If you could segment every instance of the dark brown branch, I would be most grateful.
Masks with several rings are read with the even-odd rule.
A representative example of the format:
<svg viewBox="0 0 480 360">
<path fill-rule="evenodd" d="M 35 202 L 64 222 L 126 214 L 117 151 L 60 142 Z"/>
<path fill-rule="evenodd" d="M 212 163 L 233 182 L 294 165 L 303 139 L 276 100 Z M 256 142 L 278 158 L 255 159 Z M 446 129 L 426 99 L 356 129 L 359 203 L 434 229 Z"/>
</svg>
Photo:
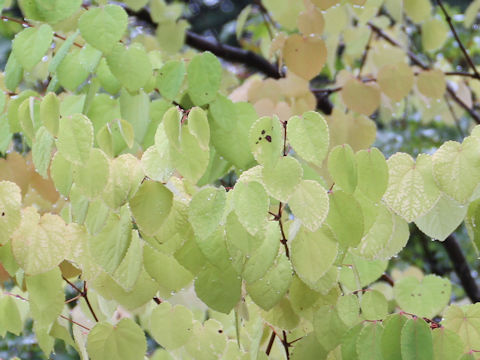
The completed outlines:
<svg viewBox="0 0 480 360">
<path fill-rule="evenodd" d="M 282 342 L 283 345 L 285 350 L 286 355 L 286 359 L 289 360 L 290 358 L 289 350 L 290 344 L 288 343 L 287 336 L 285 330 L 282 330 L 283 337 Z"/>
<path fill-rule="evenodd" d="M 454 267 L 454 269 L 459 279 L 466 294 L 473 303 L 480 302 L 480 291 L 471 273 L 471 270 L 459 244 L 453 234 L 449 236 L 442 243 Z"/>
<path fill-rule="evenodd" d="M 77 291 L 80 296 L 83 297 L 92 315 L 96 322 L 99 322 L 98 318 L 95 313 L 88 298 L 88 296 L 87 291 L 88 293 L 87 284 L 85 280 L 84 283 L 83 290 L 82 290 L 63 276 L 62 275 L 63 280 L 69 284 L 75 291 Z"/>
<path fill-rule="evenodd" d="M 274 343 L 275 338 L 276 336 L 276 334 L 273 330 L 267 346 L 266 351 L 266 355 L 269 356 Z"/>
<path fill-rule="evenodd" d="M 470 67 L 473 71 L 475 75 L 475 78 L 480 79 L 480 75 L 477 70 L 476 67 L 459 37 L 453 25 L 452 20 L 450 16 L 446 10 L 442 1 L 443 0 L 437 0 L 437 2 L 441 9 L 453 35 L 461 50 L 466 60 Z"/>
</svg>

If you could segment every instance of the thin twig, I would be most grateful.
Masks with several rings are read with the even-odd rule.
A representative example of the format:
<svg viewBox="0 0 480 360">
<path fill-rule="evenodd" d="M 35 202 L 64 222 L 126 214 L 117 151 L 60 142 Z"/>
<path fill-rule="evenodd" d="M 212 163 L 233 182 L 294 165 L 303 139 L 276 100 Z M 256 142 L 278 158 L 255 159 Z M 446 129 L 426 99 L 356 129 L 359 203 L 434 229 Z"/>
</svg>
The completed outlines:
<svg viewBox="0 0 480 360">
<path fill-rule="evenodd" d="M 62 275 L 63 280 L 67 282 L 73 289 L 77 291 L 80 296 L 83 297 L 92 315 L 96 322 L 99 322 L 98 317 L 97 317 L 95 312 L 92 307 L 90 301 L 89 302 L 87 291 L 88 293 L 87 285 L 86 281 L 84 281 L 83 290 L 82 290 L 63 276 Z"/>
<path fill-rule="evenodd" d="M 285 350 L 286 355 L 286 359 L 288 360 L 290 359 L 289 348 L 290 346 L 287 339 L 286 331 L 284 330 L 282 330 L 283 337 L 282 342 L 283 345 Z"/>
<path fill-rule="evenodd" d="M 366 62 L 369 51 L 371 47 L 370 45 L 373 37 L 373 31 L 371 31 L 367 44 L 362 56 L 361 62 L 359 68 L 359 72 L 357 76 L 358 79 L 361 79 L 361 74 L 363 70 L 363 68 Z"/>
<path fill-rule="evenodd" d="M 275 338 L 276 336 L 276 334 L 273 330 L 267 346 L 266 351 L 266 355 L 269 356 L 274 343 Z"/>
<path fill-rule="evenodd" d="M 59 316 L 64 319 L 88 331 L 92 330 L 91 329 L 77 322 L 72 319 L 61 314 Z"/>
<path fill-rule="evenodd" d="M 453 25 L 452 20 L 452 19 L 445 8 L 442 0 L 437 0 L 437 3 L 440 7 L 449 26 L 451 31 L 457 42 L 466 60 L 470 67 L 473 71 L 475 75 L 475 78 L 480 79 L 480 75 L 477 70 L 475 64 L 474 64 L 472 59 L 468 53 L 462 42 L 459 37 Z"/>
</svg>

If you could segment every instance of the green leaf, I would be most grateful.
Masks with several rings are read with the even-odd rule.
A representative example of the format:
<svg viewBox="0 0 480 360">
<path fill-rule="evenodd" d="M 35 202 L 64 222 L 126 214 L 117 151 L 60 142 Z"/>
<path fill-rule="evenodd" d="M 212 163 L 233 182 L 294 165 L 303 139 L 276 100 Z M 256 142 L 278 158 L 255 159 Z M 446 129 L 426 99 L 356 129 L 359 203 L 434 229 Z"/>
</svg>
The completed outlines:
<svg viewBox="0 0 480 360">
<path fill-rule="evenodd" d="M 27 289 L 29 294 L 29 302 L 31 315 L 39 327 L 44 328 L 48 328 L 56 321 L 64 306 L 65 297 L 64 293 L 63 282 L 59 268 L 55 268 L 42 274 L 31 276 L 26 276 L 25 280 Z"/>
<path fill-rule="evenodd" d="M 91 254 L 95 262 L 99 264 L 108 274 L 113 274 L 120 264 L 125 256 L 129 247 L 131 239 L 131 232 L 132 228 L 131 221 L 131 215 L 127 206 L 123 206 L 120 210 L 119 214 L 111 213 L 101 231 L 88 239 L 88 243 Z"/>
<path fill-rule="evenodd" d="M 160 286 L 162 290 L 169 293 L 175 291 L 179 291 L 192 282 L 193 277 L 191 273 L 184 267 L 172 256 L 156 251 L 145 245 L 143 253 L 143 261 L 147 272 Z"/>
<path fill-rule="evenodd" d="M 443 19 L 432 18 L 428 20 L 422 24 L 421 31 L 422 39 L 422 46 L 424 50 L 429 51 L 434 51 L 438 50 L 442 47 L 446 40 L 448 36 L 449 30 L 446 24 Z"/>
<path fill-rule="evenodd" d="M 59 153 L 67 160 L 75 164 L 85 164 L 88 160 L 90 156 L 90 152 L 93 145 L 93 127 L 91 121 L 85 116 L 77 113 L 76 115 L 64 117 L 60 119 L 58 135 L 56 145 Z"/>
<path fill-rule="evenodd" d="M 163 182 L 167 182 L 173 174 L 175 170 L 171 164 L 171 162 L 168 150 L 168 142 L 165 140 L 166 150 L 159 152 L 156 146 L 151 146 L 146 150 L 142 156 L 141 161 L 146 177 L 147 176 L 153 180 Z M 159 128 L 164 126 L 160 124 Z"/>
<path fill-rule="evenodd" d="M 433 342 L 430 328 L 424 320 L 420 318 L 414 318 L 406 321 L 406 322 L 401 331 L 401 352 L 403 360 L 433 360 Z"/>
<path fill-rule="evenodd" d="M 347 327 L 340 318 L 336 308 L 329 305 L 321 306 L 314 315 L 313 324 L 317 340 L 325 350 L 330 351 L 340 344 L 343 335 L 347 332 L 348 328 Z"/>
<path fill-rule="evenodd" d="M 183 61 L 169 61 L 162 66 L 158 72 L 156 83 L 156 85 L 161 95 L 165 98 L 169 100 L 173 100 L 177 96 L 179 92 L 186 74 L 186 70 L 185 65 Z"/>
<path fill-rule="evenodd" d="M 47 272 L 61 263 L 69 252 L 70 245 L 64 236 L 65 228 L 65 223 L 59 216 L 47 213 L 41 217 L 33 207 L 26 207 L 22 213 L 22 219 L 20 225 L 12 235 L 12 250 L 17 262 L 24 270 L 27 275 L 35 275 Z"/>
<path fill-rule="evenodd" d="M 0 245 L 5 245 L 8 241 L 10 237 L 21 223 L 21 211 L 22 197 L 20 188 L 15 183 L 8 181 L 0 181 Z"/>
<path fill-rule="evenodd" d="M 342 190 L 348 193 L 353 193 L 357 185 L 357 170 L 354 153 L 352 149 L 347 143 L 343 145 L 339 145 L 333 148 L 330 153 L 328 159 L 328 169 L 331 176 L 336 185 L 340 186 Z"/>
<path fill-rule="evenodd" d="M 376 290 L 371 290 L 364 293 L 361 299 L 361 308 L 363 317 L 368 320 L 383 320 L 387 316 L 388 312 L 388 303 L 384 295 L 380 292 Z"/>
<path fill-rule="evenodd" d="M 364 228 L 364 221 L 361 207 L 355 198 L 351 195 L 339 190 L 329 193 L 329 203 L 330 209 L 326 221 L 333 231 L 340 245 L 344 246 L 350 246 L 354 247 L 358 245 L 363 236 Z"/>
<path fill-rule="evenodd" d="M 432 334 L 433 338 L 433 343 L 434 359 L 438 360 L 459 359 L 463 353 L 465 345 L 459 335 L 453 331 L 449 330 L 444 327 L 440 327 L 432 330 Z"/>
<path fill-rule="evenodd" d="M 158 42 L 160 49 L 164 52 L 173 54 L 179 52 L 185 43 L 186 31 L 190 26 L 189 22 L 183 19 L 179 20 L 172 19 L 168 19 L 159 23 L 156 32 L 156 38 Z"/>
<path fill-rule="evenodd" d="M 137 230 L 132 230 L 131 242 L 125 256 L 113 274 L 112 277 L 121 287 L 127 291 L 131 291 L 139 277 L 143 268 L 143 244 L 141 241 Z"/>
<path fill-rule="evenodd" d="M 51 24 L 55 24 L 71 16 L 80 8 L 82 1 L 78 0 L 65 1 L 63 0 L 20 0 L 20 6 L 26 18 L 50 23 Z"/>
<path fill-rule="evenodd" d="M 383 359 L 381 351 L 381 339 L 383 331 L 383 327 L 381 323 L 374 322 L 376 323 L 367 323 L 360 332 L 357 341 L 357 352 L 359 360 L 381 360 Z"/>
<path fill-rule="evenodd" d="M 387 317 L 383 322 L 384 330 L 382 334 L 381 343 L 381 348 L 382 354 L 384 359 L 395 360 L 402 360 L 401 351 L 401 332 L 404 325 L 407 320 L 405 316 L 398 314 L 392 314 Z"/>
<path fill-rule="evenodd" d="M 418 316 L 431 318 L 441 312 L 448 303 L 450 299 L 451 287 L 449 280 L 433 275 L 428 275 L 423 278 L 421 282 L 415 277 L 410 276 L 402 278 L 395 282 L 394 291 L 395 299 L 402 310 L 414 314 Z"/>
<path fill-rule="evenodd" d="M 189 309 L 181 305 L 172 306 L 169 302 L 164 302 L 160 304 L 152 311 L 150 319 L 150 331 L 155 340 L 163 347 L 169 350 L 173 350 L 182 346 L 189 340 L 193 333 L 193 314 Z"/>
<path fill-rule="evenodd" d="M 442 321 L 442 325 L 447 329 L 452 331 L 459 335 L 464 344 L 464 351 L 468 351 L 471 349 L 477 349 L 480 345 L 480 303 L 477 303 L 469 305 L 465 305 L 461 307 L 457 305 L 450 305 L 445 311 L 443 315 L 444 321 Z"/>
<path fill-rule="evenodd" d="M 281 126 L 278 117 L 268 117 L 264 116 L 257 120 L 251 127 L 249 133 L 249 142 L 251 151 L 258 163 L 272 167 L 275 166 L 283 149 L 283 139 Z"/>
<path fill-rule="evenodd" d="M 358 151 L 355 155 L 355 159 L 357 166 L 357 191 L 361 191 L 366 196 L 373 201 L 376 202 L 380 201 L 386 190 L 388 185 L 388 166 L 384 156 L 377 148 L 370 148 L 372 149 Z"/>
<path fill-rule="evenodd" d="M 389 176 L 389 181 L 387 190 L 384 196 L 385 203 L 396 213 L 408 222 L 413 221 L 429 212 L 438 200 L 440 196 L 439 192 L 432 175 L 432 160 L 429 155 L 423 154 L 418 156 L 416 162 L 412 159 L 410 155 L 403 153 L 398 153 L 388 158 Z"/>
<path fill-rule="evenodd" d="M 296 273 L 302 281 L 309 285 L 314 286 L 317 282 L 329 269 L 336 259 L 338 250 L 338 244 L 331 230 L 327 227 L 323 227 L 314 232 L 310 232 L 302 228 L 291 243 L 291 261 Z"/>
<path fill-rule="evenodd" d="M 227 243 L 228 249 L 233 258 L 237 258 L 237 256 L 242 256 L 249 257 L 263 244 L 264 236 L 263 232 L 259 233 L 255 236 L 252 236 L 242 225 L 239 220 L 237 215 L 232 211 L 227 217 L 226 226 Z"/>
<path fill-rule="evenodd" d="M 60 152 L 56 152 L 51 162 L 50 169 L 50 175 L 54 183 L 56 188 L 61 195 L 68 196 L 73 182 L 73 167 L 72 163 L 67 160 L 62 156 Z"/>
<path fill-rule="evenodd" d="M 252 283 L 246 285 L 247 292 L 255 303 L 263 309 L 268 310 L 277 304 L 283 297 L 289 288 L 292 278 L 292 270 L 291 265 L 286 256 L 280 253 L 272 266 L 266 274 L 258 280 Z"/>
<path fill-rule="evenodd" d="M 96 324 L 88 334 L 87 347 L 88 354 L 92 360 L 143 360 L 147 347 L 145 336 L 141 328 L 131 319 L 124 318 L 114 326 L 106 322 L 100 322 Z"/>
<path fill-rule="evenodd" d="M 343 323 L 349 327 L 356 325 L 361 320 L 359 315 L 360 309 L 360 305 L 358 297 L 354 294 L 347 295 L 339 296 L 336 304 L 336 308 L 339 316 Z"/>
<path fill-rule="evenodd" d="M 62 86 L 75 93 L 79 86 L 85 82 L 90 74 L 94 71 L 101 58 L 101 52 L 87 44 L 80 50 L 76 49 L 76 48 L 68 53 L 59 65 L 57 69 L 57 74 L 59 82 Z"/>
<path fill-rule="evenodd" d="M 77 166 L 74 169 L 73 180 L 83 194 L 90 199 L 92 199 L 100 195 L 103 191 L 109 179 L 110 174 L 109 161 L 107 157 L 103 151 L 97 148 L 91 150 L 89 159 L 87 160 L 85 164 Z"/>
<path fill-rule="evenodd" d="M 0 324 L 0 336 L 5 337 L 7 331 L 14 334 L 18 336 L 21 334 L 23 327 L 23 321 L 22 321 L 19 309 L 13 297 L 5 295 L 0 298 L 0 315 L 3 320 Z"/>
<path fill-rule="evenodd" d="M 182 136 L 181 125 L 182 113 L 177 107 L 173 107 L 166 111 L 163 117 L 162 123 L 164 131 L 161 131 L 161 125 L 157 130 L 155 138 L 155 143 L 159 151 L 161 150 L 164 140 L 161 135 L 165 134 L 165 135 L 172 146 L 181 151 L 181 134 Z"/>
<path fill-rule="evenodd" d="M 15 55 L 15 57 L 25 70 L 30 71 L 35 65 L 39 63 L 50 47 L 53 37 L 53 30 L 48 24 L 43 24 L 38 27 L 30 27 L 25 29 L 16 35 L 12 45 L 12 50 Z"/>
<path fill-rule="evenodd" d="M 251 182 L 238 182 L 235 186 L 233 193 L 234 210 L 237 215 L 240 222 L 251 235 L 255 235 L 260 231 L 264 229 L 267 223 L 267 218 L 270 201 L 268 196 L 263 186 L 257 182 L 253 181 Z"/>
<path fill-rule="evenodd" d="M 357 343 L 359 335 L 363 328 L 363 324 L 358 324 L 352 328 L 346 333 L 342 336 L 341 351 L 341 359 L 345 359 L 358 360 L 357 349 Z"/>
<path fill-rule="evenodd" d="M 211 308 L 217 311 L 228 314 L 238 302 L 241 298 L 241 287 L 242 283 L 241 278 L 231 266 L 220 270 L 212 265 L 206 265 L 202 271 L 197 276 L 195 283 L 195 292 L 200 299 Z"/>
<path fill-rule="evenodd" d="M 290 198 L 288 204 L 295 217 L 301 220 L 302 224 L 310 231 L 316 231 L 322 224 L 325 220 L 327 216 L 329 208 L 329 199 L 326 191 L 318 182 L 311 180 L 302 180 Z"/>
<path fill-rule="evenodd" d="M 67 38 L 56 52 L 49 64 L 48 69 L 48 71 L 52 73 L 56 72 L 57 69 L 59 65 L 63 60 L 71 48 L 74 43 L 75 39 L 77 38 L 81 31 L 77 30 Z"/>
<path fill-rule="evenodd" d="M 441 196 L 435 206 L 426 214 L 416 220 L 415 223 L 420 230 L 433 239 L 437 239 L 441 241 L 445 240 L 448 236 L 454 232 L 464 219 L 467 212 L 468 208 L 445 196 Z M 465 219 L 466 223 L 469 220 Z"/>
<path fill-rule="evenodd" d="M 216 56 L 209 52 L 203 52 L 205 53 L 195 55 L 189 63 L 187 69 L 188 93 L 193 103 L 198 106 L 201 106 L 211 102 L 214 100 L 220 87 L 222 76 L 222 68 L 220 63 Z"/>
<path fill-rule="evenodd" d="M 292 351 L 291 358 L 293 360 L 314 360 L 326 358 L 327 352 L 319 343 L 316 338 L 315 334 L 312 332 L 304 336 L 302 339 L 295 343 Z"/>
<path fill-rule="evenodd" d="M 268 193 L 273 197 L 282 202 L 288 202 L 289 198 L 295 191 L 302 179 L 303 174 L 303 170 L 299 162 L 295 158 L 288 156 L 279 158 L 275 165 L 266 165 L 262 170 L 262 176 L 265 187 Z"/>
<path fill-rule="evenodd" d="M 190 340 L 185 346 L 188 354 L 192 358 L 200 360 L 218 359 L 222 358 L 225 348 L 227 340 L 222 324 L 214 319 L 209 319 L 202 324 L 199 322 L 194 322 L 193 335 Z"/>
<path fill-rule="evenodd" d="M 327 124 L 323 117 L 316 112 L 311 111 L 303 114 L 302 117 L 294 116 L 288 120 L 287 128 L 288 140 L 297 154 L 307 161 L 319 166 L 321 166 L 327 154 L 329 146 L 329 133 Z"/>
<path fill-rule="evenodd" d="M 51 156 L 51 152 L 53 147 L 54 141 L 53 137 L 43 125 L 38 130 L 35 135 L 35 139 L 32 148 L 32 158 L 37 172 L 45 178 L 49 178 L 47 172 L 50 162 Z"/>
<path fill-rule="evenodd" d="M 40 119 L 42 123 L 52 136 L 57 136 L 59 128 L 60 112 L 60 103 L 55 93 L 51 92 L 44 97 L 40 105 Z"/>
<path fill-rule="evenodd" d="M 188 128 L 190 132 L 198 141 L 199 146 L 205 151 L 209 150 L 210 135 L 210 131 L 208 121 L 206 114 L 204 110 L 198 107 L 194 107 L 190 109 L 188 116 Z"/>
<path fill-rule="evenodd" d="M 105 58 L 102 58 L 96 70 L 96 74 L 101 85 L 105 90 L 111 94 L 115 94 L 118 93 L 121 87 L 121 84 L 113 74 L 110 69 Z"/>
<path fill-rule="evenodd" d="M 477 155 L 480 151 L 480 139 L 472 136 L 465 139 L 462 144 L 453 141 L 449 141 L 443 144 L 436 152 L 433 156 L 433 175 L 439 189 L 449 196 L 461 203 L 465 203 L 470 198 L 478 184 L 478 180 L 480 176 L 480 160 Z"/>
<path fill-rule="evenodd" d="M 80 17 L 78 21 L 78 27 L 82 36 L 88 43 L 106 54 L 110 52 L 115 44 L 122 38 L 127 28 L 128 22 L 128 16 L 121 6 L 110 4 L 103 7 L 97 7 L 91 8 Z"/>
<path fill-rule="evenodd" d="M 226 202 L 226 194 L 223 189 L 210 187 L 207 187 L 194 194 L 190 203 L 189 210 L 189 220 L 195 232 L 198 237 L 205 238 L 212 234 L 219 224 L 222 218 Z"/>
<path fill-rule="evenodd" d="M 123 88 L 120 95 L 120 103 L 121 117 L 132 125 L 135 134 L 134 138 L 138 144 L 142 142 L 146 134 L 150 120 L 150 100 L 148 95 L 142 90 L 135 94 L 131 94 Z M 115 121 L 115 118 L 111 119 Z"/>
<path fill-rule="evenodd" d="M 142 183 L 135 195 L 130 201 L 131 210 L 137 224 L 141 231 L 148 235 L 153 235 L 158 231 L 160 226 L 164 222 L 168 215 L 172 206 L 173 194 L 162 184 L 158 182 L 147 180 Z"/>
<path fill-rule="evenodd" d="M 152 67 L 147 53 L 142 45 L 138 43 L 134 43 L 127 49 L 124 44 L 118 43 L 112 49 L 107 56 L 107 62 L 110 69 L 115 76 L 123 86 L 132 92 L 138 91 L 145 86 L 152 76 Z"/>
<path fill-rule="evenodd" d="M 387 267 L 389 261 L 377 260 L 367 260 L 350 252 L 343 258 L 343 263 L 352 266 L 342 266 L 340 273 L 340 280 L 342 284 L 352 291 L 362 288 L 372 283 L 376 280 L 383 274 Z"/>
<path fill-rule="evenodd" d="M 20 62 L 16 59 L 15 55 L 12 51 L 9 56 L 6 64 L 4 73 L 5 79 L 4 78 L 6 88 L 14 93 L 16 91 L 18 86 L 23 78 L 24 71 L 22 66 Z"/>
<path fill-rule="evenodd" d="M 205 257 L 210 263 L 220 269 L 227 268 L 231 267 L 231 256 L 227 248 L 225 231 L 224 227 L 218 227 L 212 234 L 206 237 L 202 237 L 196 236 L 195 239 L 198 246 Z"/>
<path fill-rule="evenodd" d="M 479 234 L 480 227 L 476 227 L 480 222 L 480 199 L 478 199 L 472 202 L 471 202 L 468 208 L 466 217 L 465 218 L 465 223 L 469 236 L 472 241 L 478 255 L 480 246 L 480 232 Z"/>
</svg>

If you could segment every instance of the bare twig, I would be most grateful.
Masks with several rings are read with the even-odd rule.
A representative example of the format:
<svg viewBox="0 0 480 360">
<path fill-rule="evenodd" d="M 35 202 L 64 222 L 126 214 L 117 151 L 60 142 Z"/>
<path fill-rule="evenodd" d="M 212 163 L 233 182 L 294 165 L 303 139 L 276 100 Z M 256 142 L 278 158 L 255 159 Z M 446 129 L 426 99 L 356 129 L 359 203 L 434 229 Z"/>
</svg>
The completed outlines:
<svg viewBox="0 0 480 360">
<path fill-rule="evenodd" d="M 83 297 L 92 315 L 96 322 L 99 322 L 98 318 L 95 313 L 88 298 L 88 290 L 86 281 L 84 281 L 83 286 L 83 290 L 82 290 L 63 276 L 62 275 L 63 280 L 67 282 L 73 289 L 77 291 L 80 296 Z"/>
<path fill-rule="evenodd" d="M 274 343 L 275 338 L 276 336 L 276 334 L 273 330 L 270 338 L 265 352 L 267 356 L 269 356 Z"/>
</svg>

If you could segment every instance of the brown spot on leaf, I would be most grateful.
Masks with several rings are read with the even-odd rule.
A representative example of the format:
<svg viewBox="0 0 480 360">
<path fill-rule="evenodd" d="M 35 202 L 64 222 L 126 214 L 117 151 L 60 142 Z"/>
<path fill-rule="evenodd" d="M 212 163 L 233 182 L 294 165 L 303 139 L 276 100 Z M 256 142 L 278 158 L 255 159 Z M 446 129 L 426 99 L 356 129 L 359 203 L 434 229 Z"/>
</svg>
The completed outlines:
<svg viewBox="0 0 480 360">
<path fill-rule="evenodd" d="M 270 135 L 268 135 L 264 138 L 269 142 L 272 142 L 272 139 Z"/>
</svg>

